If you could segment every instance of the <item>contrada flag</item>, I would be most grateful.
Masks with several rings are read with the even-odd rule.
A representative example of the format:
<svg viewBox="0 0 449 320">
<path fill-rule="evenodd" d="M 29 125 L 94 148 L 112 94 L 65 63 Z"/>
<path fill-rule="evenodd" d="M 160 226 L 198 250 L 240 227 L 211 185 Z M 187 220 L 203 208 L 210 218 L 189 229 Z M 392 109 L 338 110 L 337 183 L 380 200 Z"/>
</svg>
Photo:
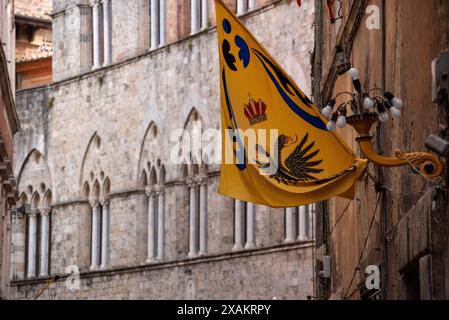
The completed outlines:
<svg viewBox="0 0 449 320">
<path fill-rule="evenodd" d="M 358 159 L 351 149 L 334 133 L 326 129 L 327 119 L 321 116 L 319 111 L 271 56 L 221 0 L 215 0 L 216 10 L 220 65 L 222 118 L 223 158 L 219 191 L 223 195 L 249 202 L 274 207 L 291 207 L 314 203 L 336 196 L 350 198 L 354 197 L 356 183 L 364 172 L 367 164 L 365 160 Z"/>
</svg>

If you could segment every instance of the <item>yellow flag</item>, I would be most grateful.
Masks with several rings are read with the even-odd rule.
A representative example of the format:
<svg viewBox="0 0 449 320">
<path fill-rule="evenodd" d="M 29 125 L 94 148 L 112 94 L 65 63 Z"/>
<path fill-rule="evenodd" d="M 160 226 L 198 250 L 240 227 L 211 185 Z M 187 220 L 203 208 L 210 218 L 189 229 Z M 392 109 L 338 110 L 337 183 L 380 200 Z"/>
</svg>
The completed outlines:
<svg viewBox="0 0 449 320">
<path fill-rule="evenodd" d="M 219 194 L 249 202 L 274 207 L 291 207 L 314 203 L 336 196 L 350 198 L 354 197 L 356 183 L 365 170 L 367 162 L 357 158 L 353 151 L 333 132 L 326 130 L 327 119 L 321 116 L 319 111 L 271 56 L 221 0 L 215 0 L 220 62 L 223 154 Z"/>
</svg>

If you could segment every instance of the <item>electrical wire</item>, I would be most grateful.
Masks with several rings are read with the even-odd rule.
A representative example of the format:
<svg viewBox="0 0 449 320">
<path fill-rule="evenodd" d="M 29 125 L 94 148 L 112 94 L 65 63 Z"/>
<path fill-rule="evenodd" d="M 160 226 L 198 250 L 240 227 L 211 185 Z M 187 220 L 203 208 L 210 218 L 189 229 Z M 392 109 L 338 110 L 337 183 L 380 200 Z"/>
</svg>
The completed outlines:
<svg viewBox="0 0 449 320">
<path fill-rule="evenodd" d="M 431 190 L 432 189 L 428 189 L 421 192 L 413 193 L 409 193 L 397 192 L 388 187 L 383 184 L 379 184 L 381 183 L 367 170 L 368 177 L 375 183 L 374 187 L 380 191 L 381 190 L 385 190 L 393 194 L 401 196 L 421 196 Z M 397 234 L 397 228 L 399 224 L 403 219 L 407 217 L 408 214 L 402 217 L 401 217 L 400 221 L 394 225 L 388 230 L 383 234 L 384 238 L 389 242 L 393 241 Z"/>
<path fill-rule="evenodd" d="M 389 192 L 390 193 L 395 195 L 404 196 L 421 196 L 425 194 L 427 192 L 431 190 L 425 190 L 420 192 L 412 193 L 408 193 L 395 191 L 392 189 L 384 185 L 383 188 Z"/>
<path fill-rule="evenodd" d="M 362 251 L 358 260 L 357 265 L 354 271 L 351 281 L 343 298 L 343 300 L 346 300 L 350 289 L 351 289 L 353 283 L 356 275 L 359 270 L 361 261 L 362 261 L 368 242 L 371 232 L 373 228 L 375 219 L 376 217 L 380 202 L 381 198 L 381 194 L 379 194 L 375 209 L 371 220 L 369 229 L 365 239 Z"/>
<path fill-rule="evenodd" d="M 314 243 L 312 247 L 312 274 L 313 274 L 312 278 L 313 294 L 315 294 L 316 286 L 315 288 L 316 270 L 316 237 L 315 222 L 317 209 L 316 208 L 316 204 L 312 206 L 312 237 L 314 241 Z"/>
<path fill-rule="evenodd" d="M 349 201 L 347 205 L 343 211 L 339 216 L 334 224 L 331 229 L 329 233 L 329 235 L 332 235 L 335 230 L 335 229 L 342 219 L 353 201 L 352 199 L 351 201 Z"/>
<path fill-rule="evenodd" d="M 380 182 L 374 177 L 372 173 L 367 170 L 368 177 L 374 182 L 375 186 L 373 187 L 387 190 L 388 192 L 395 195 L 404 196 L 421 196 L 428 192 L 433 190 L 433 188 L 429 188 L 419 192 L 412 193 L 402 192 L 396 191 L 389 187 L 384 184 L 380 184 Z M 441 189 L 444 190 L 444 188 Z"/>
</svg>

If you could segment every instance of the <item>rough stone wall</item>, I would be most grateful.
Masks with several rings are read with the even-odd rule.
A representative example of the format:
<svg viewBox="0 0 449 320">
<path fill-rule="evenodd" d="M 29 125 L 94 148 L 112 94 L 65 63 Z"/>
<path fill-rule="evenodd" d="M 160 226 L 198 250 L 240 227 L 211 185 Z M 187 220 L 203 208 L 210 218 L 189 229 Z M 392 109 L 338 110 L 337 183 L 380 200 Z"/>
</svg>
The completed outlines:
<svg viewBox="0 0 449 320">
<path fill-rule="evenodd" d="M 310 266 L 300 261 L 312 261 L 312 251 L 310 244 L 304 246 L 298 245 L 287 248 L 243 255 L 239 254 L 233 254 L 220 256 L 188 262 L 182 262 L 150 267 L 138 267 L 126 269 L 119 269 L 101 274 L 81 274 L 80 289 L 70 292 L 66 286 L 66 279 L 61 280 L 44 293 L 41 299 L 192 299 L 243 299 L 254 298 L 268 300 L 275 299 L 305 299 L 312 290 Z M 40 287 L 36 282 L 15 282 L 15 299 L 33 299 Z"/>
<path fill-rule="evenodd" d="M 72 6 L 60 14 L 59 13 L 53 17 L 53 38 L 52 42 L 54 47 L 53 54 L 53 80 L 56 81 L 79 74 L 81 73 L 80 62 L 81 44 L 78 37 L 72 36 L 79 34 L 80 16 L 80 9 L 76 6 Z"/>
<path fill-rule="evenodd" d="M 138 1 L 132 1 L 127 0 L 123 1 L 111 1 L 111 10 L 112 14 L 111 18 L 112 26 L 111 24 L 112 36 L 112 60 L 113 62 L 126 60 L 137 55 L 138 51 L 138 35 L 139 25 L 138 12 L 139 14 L 138 5 Z M 124 14 L 125 12 L 130 14 Z"/>
<path fill-rule="evenodd" d="M 382 65 L 382 29 L 367 29 L 366 24 L 368 18 L 373 18 L 373 14 L 365 14 L 366 7 L 361 8 L 361 22 L 354 27 L 353 39 L 348 38 L 354 20 L 349 20 L 350 12 L 356 12 L 355 7 L 363 3 L 356 1 L 345 3 L 343 10 L 344 19 L 339 29 L 338 24 L 330 24 L 328 11 L 323 9 L 323 54 L 322 63 L 324 93 L 334 96 L 341 91 L 354 91 L 350 77 L 346 74 L 336 79 L 332 79 L 332 67 L 337 43 L 351 43 L 352 51 L 348 50 L 352 64 L 358 68 L 363 88 L 384 86 L 405 102 L 400 120 L 390 120 L 382 126 L 380 141 L 384 155 L 392 156 L 397 148 L 406 152 L 425 151 L 424 142 L 430 134 L 438 133 L 440 123 L 447 124 L 447 111 L 433 104 L 431 96 L 431 61 L 447 48 L 449 31 L 446 21 L 449 14 L 447 4 L 443 1 L 414 1 L 395 0 L 385 2 L 385 66 Z M 432 185 L 420 176 L 412 173 L 409 166 L 398 168 L 385 169 L 386 201 L 386 231 L 383 235 L 380 205 L 359 269 L 349 290 L 348 288 L 356 268 L 376 205 L 378 195 L 374 187 L 374 182 L 367 178 L 360 184 L 356 200 L 348 205 L 348 201 L 337 199 L 329 202 L 330 228 L 335 227 L 329 245 L 333 259 L 332 294 L 333 298 L 342 298 L 342 294 L 348 292 L 348 298 L 361 298 L 357 285 L 363 282 L 367 265 L 380 265 L 383 276 L 388 273 L 388 282 L 383 287 L 387 299 L 409 298 L 403 284 L 404 274 L 429 252 L 434 252 L 433 270 L 427 270 L 427 276 L 432 273 L 434 290 L 433 298 L 447 299 L 448 273 L 444 265 L 447 260 L 447 236 L 444 232 L 447 218 L 446 202 L 447 196 L 441 195 L 437 201 L 441 207 L 434 212 L 429 209 L 433 205 L 428 193 Z M 338 132 L 357 150 L 354 140 L 356 133 L 349 127 Z M 381 8 L 382 0 L 370 0 L 365 3 Z M 387 244 L 388 264 L 382 256 L 384 240 Z M 370 170 L 372 175 L 377 176 L 377 171 L 375 167 Z M 427 228 L 431 228 L 432 238 L 430 242 Z M 385 72 L 385 84 L 382 83 L 382 72 Z M 325 95 L 323 104 L 331 97 Z M 372 134 L 379 139 L 374 129 Z"/>
<path fill-rule="evenodd" d="M 312 264 L 310 242 L 304 245 L 284 245 L 284 210 L 256 207 L 256 250 L 228 255 L 233 245 L 233 200 L 217 195 L 219 166 L 209 166 L 207 228 L 209 253 L 197 263 L 187 260 L 188 246 L 188 192 L 182 167 L 169 163 L 172 130 L 183 128 L 194 110 L 199 114 L 204 128 L 219 128 L 220 112 L 218 58 L 216 32 L 213 28 L 152 52 L 94 72 L 79 75 L 79 39 L 76 31 L 78 7 L 70 5 L 64 13 L 55 17 L 54 36 L 55 51 L 54 60 L 55 80 L 77 77 L 55 83 L 48 87 L 18 92 L 18 107 L 25 130 L 16 138 L 17 172 L 29 166 L 27 159 L 33 149 L 39 150 L 50 171 L 52 199 L 51 274 L 65 274 L 67 266 L 76 265 L 82 270 L 82 290 L 73 294 L 67 293 L 63 281 L 47 293 L 47 298 L 140 298 L 185 298 L 188 274 L 193 274 L 193 298 L 270 298 L 275 297 L 304 298 L 311 293 Z M 310 92 L 310 52 L 313 48 L 313 0 L 308 0 L 299 10 L 295 2 L 280 1 L 244 16 L 248 27 L 273 54 L 306 92 Z M 146 225 L 145 198 L 141 180 L 142 168 L 147 162 L 154 163 L 159 177 L 163 165 L 165 169 L 165 259 L 160 267 L 142 266 L 146 259 Z M 110 203 L 110 270 L 91 274 L 87 272 L 90 261 L 90 215 L 86 185 L 91 191 L 96 178 L 102 184 L 108 179 L 110 183 L 109 197 Z M 137 15 L 138 5 L 112 0 L 114 25 L 113 56 L 119 60 L 137 55 L 138 33 L 132 20 L 126 29 L 120 26 Z M 31 298 L 43 281 L 16 281 L 11 298 Z M 26 195 L 28 185 L 42 181 L 19 181 L 19 191 Z M 23 265 L 18 264 L 15 279 L 23 277 Z M 147 134 L 152 126 L 158 128 L 156 137 Z M 55 12 L 67 8 L 56 0 Z M 16 249 L 14 256 L 19 262 L 22 251 Z M 143 152 L 147 145 L 159 152 Z M 16 225 L 17 237 L 21 236 L 21 227 Z M 275 254 L 270 251 L 274 246 L 279 246 Z M 116 272 L 121 267 L 127 271 Z"/>
</svg>

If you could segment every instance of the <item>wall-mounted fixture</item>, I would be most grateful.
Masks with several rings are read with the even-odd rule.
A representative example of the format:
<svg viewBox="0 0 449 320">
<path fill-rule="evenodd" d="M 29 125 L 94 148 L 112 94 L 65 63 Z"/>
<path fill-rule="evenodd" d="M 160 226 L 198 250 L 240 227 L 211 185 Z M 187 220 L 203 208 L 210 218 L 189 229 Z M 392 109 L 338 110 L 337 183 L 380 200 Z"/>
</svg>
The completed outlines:
<svg viewBox="0 0 449 320">
<path fill-rule="evenodd" d="M 425 146 L 431 151 L 435 153 L 441 157 L 445 158 L 449 156 L 449 141 L 448 141 L 437 135 L 433 135 L 429 136 L 425 143 Z"/>
<path fill-rule="evenodd" d="M 350 70 L 352 66 L 347 53 L 344 46 L 340 45 L 338 45 L 336 49 L 336 66 L 338 74 L 341 75 L 345 74 L 348 70 Z"/>
<path fill-rule="evenodd" d="M 323 261 L 323 270 L 319 272 L 319 275 L 323 278 L 327 279 L 331 278 L 331 257 L 329 256 L 324 256 Z"/>
<path fill-rule="evenodd" d="M 449 49 L 441 53 L 439 57 L 434 59 L 432 63 L 432 96 L 433 102 L 437 104 L 441 104 L 445 101 L 449 101 L 448 96 L 449 98 Z"/>
<path fill-rule="evenodd" d="M 349 72 L 355 92 L 340 92 L 328 102 L 326 107 L 322 111 L 323 116 L 330 120 L 326 126 L 329 131 L 334 131 L 337 127 L 344 128 L 348 123 L 356 130 L 360 137 L 355 140 L 359 143 L 361 151 L 370 162 L 385 167 L 395 167 L 407 165 L 411 166 L 414 172 L 418 172 L 425 177 L 429 179 L 440 179 L 443 171 L 443 164 L 437 157 L 430 153 L 421 152 L 405 153 L 397 149 L 393 157 L 388 157 L 377 154 L 373 147 L 373 138 L 370 133 L 372 126 L 378 121 L 383 122 L 387 122 L 390 116 L 394 118 L 400 118 L 403 107 L 403 103 L 401 99 L 397 97 L 392 93 L 384 89 L 375 87 L 368 90 L 364 90 L 361 83 L 358 70 L 352 67 Z M 430 149 L 437 153 L 444 153 L 446 147 L 444 143 L 434 137 L 429 142 Z"/>
<path fill-rule="evenodd" d="M 330 22 L 333 24 L 338 20 L 343 18 L 342 13 L 343 3 L 342 5 L 342 0 L 327 0 L 327 5 L 329 12 L 330 18 Z M 336 2 L 338 3 L 339 7 L 337 15 L 335 15 L 334 6 Z"/>
<path fill-rule="evenodd" d="M 329 131 L 335 130 L 337 126 L 341 128 L 345 127 L 347 123 L 348 107 L 352 112 L 354 114 L 360 114 L 373 112 L 377 111 L 379 121 L 384 122 L 388 121 L 390 113 L 393 118 L 399 118 L 403 107 L 403 103 L 401 99 L 395 96 L 390 92 L 376 87 L 364 92 L 359 76 L 359 71 L 355 68 L 349 68 L 349 74 L 356 92 L 357 93 L 347 92 L 345 91 L 337 94 L 335 98 L 331 99 L 322 112 L 323 115 L 330 120 L 327 127 Z M 335 112 L 334 109 L 338 98 L 345 95 L 349 98 L 337 106 Z"/>
</svg>

